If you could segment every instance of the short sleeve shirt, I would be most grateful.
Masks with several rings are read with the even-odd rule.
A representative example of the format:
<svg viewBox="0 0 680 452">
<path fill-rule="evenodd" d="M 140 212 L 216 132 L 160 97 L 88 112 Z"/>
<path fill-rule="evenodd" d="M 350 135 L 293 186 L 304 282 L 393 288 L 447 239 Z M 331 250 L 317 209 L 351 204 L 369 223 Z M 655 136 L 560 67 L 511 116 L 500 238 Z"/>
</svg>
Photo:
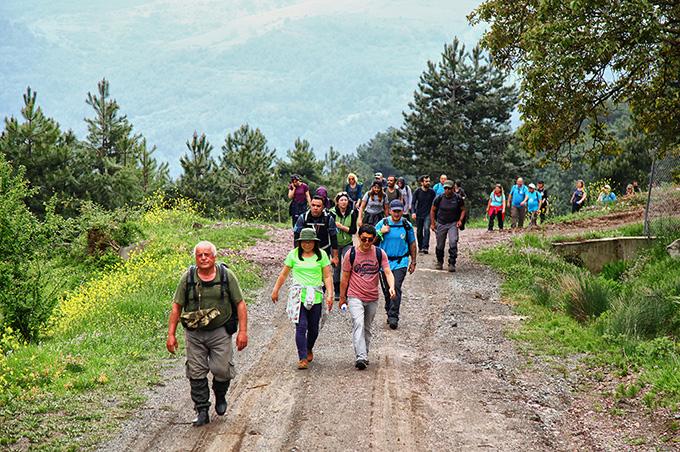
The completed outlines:
<svg viewBox="0 0 680 452">
<path fill-rule="evenodd" d="M 303 287 L 302 294 L 303 300 L 306 296 L 307 286 L 317 287 L 323 285 L 323 268 L 330 265 L 330 260 L 327 253 L 321 251 L 321 258 L 319 261 L 316 255 L 300 260 L 298 256 L 298 247 L 289 252 L 284 261 L 284 264 L 292 269 L 292 276 L 294 281 Z M 317 291 L 315 298 L 315 304 L 321 303 L 323 299 L 322 293 Z"/>
<path fill-rule="evenodd" d="M 300 183 L 299 186 L 295 187 L 295 188 L 293 196 L 293 201 L 297 203 L 306 203 L 307 199 L 306 198 L 306 194 L 309 190 L 308 185 L 304 183 Z"/>
<path fill-rule="evenodd" d="M 412 227 L 407 228 L 403 226 L 406 220 L 402 218 L 399 223 L 395 225 L 390 216 L 379 221 L 375 227 L 378 232 L 385 225 L 390 225 L 390 231 L 385 234 L 381 234 L 382 240 L 379 247 L 390 257 L 394 257 L 407 256 L 399 259 L 390 259 L 389 263 L 391 270 L 408 267 L 409 263 L 409 259 L 408 255 L 409 251 L 409 245 L 415 241 L 415 235 Z"/>
<path fill-rule="evenodd" d="M 537 191 L 532 192 L 527 192 L 528 197 L 527 202 L 527 210 L 530 212 L 534 212 L 538 210 L 539 208 L 540 201 L 542 197 L 541 193 Z"/>
<path fill-rule="evenodd" d="M 383 195 L 381 201 L 377 195 L 373 195 L 372 193 L 366 193 L 363 198 L 363 201 L 366 205 L 365 211 L 370 214 L 376 214 L 384 212 L 384 206 L 387 205 L 387 197 Z"/>
<path fill-rule="evenodd" d="M 204 329 L 212 329 L 224 325 L 231 316 L 231 305 L 227 296 L 236 304 L 244 299 L 237 277 L 231 269 L 226 269 L 227 274 L 228 294 L 225 294 L 225 301 L 221 300 L 220 274 L 219 267 L 216 267 L 216 274 L 211 287 L 201 285 L 201 281 L 197 274 L 194 275 L 194 280 L 198 283 L 196 287 L 196 294 L 199 300 L 194 299 L 194 291 L 188 288 L 188 305 L 185 306 L 187 287 L 188 271 L 183 274 L 177 287 L 173 298 L 173 302 L 181 306 L 183 311 L 194 311 L 200 309 L 216 308 L 220 311 L 220 315 L 211 321 Z"/>
<path fill-rule="evenodd" d="M 389 262 L 385 252 L 381 253 L 382 259 L 379 264 L 376 258 L 376 250 L 373 245 L 367 252 L 363 252 L 357 247 L 355 248 L 355 257 L 354 264 L 351 264 L 349 258 L 351 251 L 351 247 L 344 255 L 342 261 L 342 272 L 350 272 L 348 291 L 348 297 L 357 298 L 364 302 L 373 302 L 378 300 L 379 296 L 379 272 L 380 268 L 385 269 L 389 268 Z"/>
<path fill-rule="evenodd" d="M 502 207 L 505 201 L 504 196 L 501 192 L 501 195 L 496 195 L 495 192 L 491 192 L 490 195 L 491 206 L 498 207 Z"/>
<path fill-rule="evenodd" d="M 515 207 L 520 207 L 521 203 L 523 202 L 525 197 L 528 192 L 527 186 L 523 185 L 520 187 L 517 185 L 513 185 L 512 190 L 511 188 L 510 196 L 512 196 L 512 205 Z"/>
</svg>

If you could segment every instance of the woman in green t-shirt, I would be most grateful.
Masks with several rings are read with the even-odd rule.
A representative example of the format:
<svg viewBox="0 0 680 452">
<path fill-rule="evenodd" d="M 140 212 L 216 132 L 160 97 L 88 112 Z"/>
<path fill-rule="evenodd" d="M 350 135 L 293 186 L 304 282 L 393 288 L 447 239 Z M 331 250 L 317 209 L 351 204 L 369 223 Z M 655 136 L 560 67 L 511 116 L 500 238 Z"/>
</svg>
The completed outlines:
<svg viewBox="0 0 680 452">
<path fill-rule="evenodd" d="M 329 312 L 333 305 L 333 290 L 332 273 L 327 253 L 321 251 L 318 244 L 319 240 L 313 228 L 304 228 L 300 233 L 297 247 L 290 252 L 285 259 L 283 268 L 276 282 L 271 295 L 272 301 L 276 303 L 279 297 L 279 291 L 292 269 L 293 283 L 290 288 L 287 307 L 288 316 L 296 323 L 296 333 L 295 337 L 299 360 L 298 369 L 308 369 L 308 363 L 313 360 L 313 347 L 318 336 L 324 293 L 323 289 L 325 284 L 325 297 Z"/>
</svg>

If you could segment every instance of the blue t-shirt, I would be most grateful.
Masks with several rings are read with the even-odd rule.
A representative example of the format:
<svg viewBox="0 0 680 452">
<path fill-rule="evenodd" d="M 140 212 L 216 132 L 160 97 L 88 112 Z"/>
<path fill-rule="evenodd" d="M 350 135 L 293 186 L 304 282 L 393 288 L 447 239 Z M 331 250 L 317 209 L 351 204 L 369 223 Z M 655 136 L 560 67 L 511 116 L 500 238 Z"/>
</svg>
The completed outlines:
<svg viewBox="0 0 680 452">
<path fill-rule="evenodd" d="M 512 196 L 512 206 L 516 207 L 520 207 L 520 206 L 528 192 L 527 186 L 523 185 L 520 187 L 514 184 L 511 190 L 509 196 Z"/>
<path fill-rule="evenodd" d="M 409 247 L 416 239 L 412 226 L 406 233 L 406 228 L 403 227 L 404 219 L 402 218 L 396 227 L 390 216 L 379 221 L 375 227 L 378 232 L 383 237 L 379 247 L 384 250 L 388 257 L 395 257 L 407 255 L 409 252 Z M 408 267 L 409 263 L 409 257 L 407 256 L 401 259 L 389 259 L 390 270 Z M 381 234 L 380 229 L 386 224 L 390 226 L 390 231 L 386 234 Z"/>
<path fill-rule="evenodd" d="M 434 191 L 436 196 L 438 196 L 443 195 L 444 191 L 444 187 L 442 183 L 436 183 L 432 188 Z"/>
<path fill-rule="evenodd" d="M 615 202 L 617 198 L 616 199 L 616 195 L 612 192 L 608 193 L 610 194 L 605 194 L 603 193 L 601 198 L 601 202 L 606 203 L 608 203 Z"/>
<path fill-rule="evenodd" d="M 503 193 L 500 194 L 502 195 L 496 195 L 494 191 L 490 193 L 491 206 L 498 207 L 502 207 L 505 202 L 505 197 Z"/>
<path fill-rule="evenodd" d="M 528 212 L 534 212 L 538 210 L 539 208 L 541 198 L 542 200 L 542 195 L 540 192 L 536 191 L 532 192 L 528 191 L 527 194 L 528 195 L 527 204 Z"/>
</svg>

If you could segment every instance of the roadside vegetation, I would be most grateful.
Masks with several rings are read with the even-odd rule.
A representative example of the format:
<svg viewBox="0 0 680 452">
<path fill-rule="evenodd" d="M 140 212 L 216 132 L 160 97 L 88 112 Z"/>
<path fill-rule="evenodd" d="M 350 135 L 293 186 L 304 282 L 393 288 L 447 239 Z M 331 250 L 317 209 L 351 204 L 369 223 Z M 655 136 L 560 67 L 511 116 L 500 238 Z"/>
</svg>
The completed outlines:
<svg viewBox="0 0 680 452">
<path fill-rule="evenodd" d="M 84 230 L 71 221 L 74 244 L 70 251 L 46 252 L 36 284 L 43 280 L 49 287 L 35 289 L 48 291 L 52 297 L 44 316 L 31 318 L 30 340 L 6 318 L 0 331 L 0 447 L 60 449 L 79 449 L 92 447 L 106 437 L 107 433 L 143 401 L 143 391 L 151 385 L 159 384 L 163 362 L 169 359 L 164 345 L 167 319 L 173 293 L 182 271 L 191 263 L 191 247 L 201 239 L 211 240 L 221 249 L 239 250 L 264 236 L 264 230 L 256 226 L 217 224 L 199 215 L 191 202 L 180 200 L 170 204 L 160 196 L 147 201 L 143 208 L 127 211 L 126 220 L 116 224 L 125 225 L 129 239 L 145 240 L 144 250 L 132 254 L 129 260 L 123 261 L 105 243 L 112 243 L 115 228 L 96 228 L 93 223 L 104 222 L 112 214 L 99 211 Z M 260 284 L 258 270 L 235 253 L 229 253 L 223 260 L 235 270 L 246 293 Z M 88 235 L 92 238 L 92 230 L 99 230 L 105 237 L 100 253 L 87 254 Z M 55 235 L 53 244 L 63 236 Z"/>
<path fill-rule="evenodd" d="M 597 276 L 566 261 L 552 252 L 550 239 L 531 234 L 515 238 L 510 244 L 480 251 L 476 256 L 479 261 L 489 265 L 506 277 L 501 289 L 503 298 L 514 305 L 517 312 L 528 318 L 512 337 L 523 342 L 535 353 L 560 357 L 579 357 L 586 366 L 588 377 L 598 379 L 605 373 L 628 377 L 629 384 L 623 384 L 610 396 L 620 399 L 639 397 L 650 410 L 661 406 L 676 412 L 680 407 L 680 277 L 677 262 L 666 253 L 665 246 L 680 236 L 680 228 L 674 227 L 661 234 L 654 247 L 643 252 L 635 260 L 611 262 Z M 614 231 L 595 233 L 588 237 L 642 235 L 642 225 L 636 223 Z"/>
</svg>

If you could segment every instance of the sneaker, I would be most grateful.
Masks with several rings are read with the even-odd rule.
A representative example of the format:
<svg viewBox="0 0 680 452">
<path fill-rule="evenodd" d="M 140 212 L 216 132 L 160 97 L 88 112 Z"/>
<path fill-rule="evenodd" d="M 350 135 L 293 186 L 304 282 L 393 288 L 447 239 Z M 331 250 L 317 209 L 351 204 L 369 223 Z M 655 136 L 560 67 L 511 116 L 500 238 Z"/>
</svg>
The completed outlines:
<svg viewBox="0 0 680 452">
<path fill-rule="evenodd" d="M 398 322 L 396 321 L 388 321 L 388 322 L 390 329 L 395 330 L 398 328 Z"/>
<path fill-rule="evenodd" d="M 423 249 L 422 252 L 424 254 L 429 254 L 429 253 L 428 249 Z"/>
<path fill-rule="evenodd" d="M 360 370 L 362 370 L 366 369 L 367 365 L 366 361 L 362 359 L 358 359 L 355 364 L 355 367 Z"/>
<path fill-rule="evenodd" d="M 310 350 L 307 355 L 307 362 L 309 363 L 313 361 L 314 357 L 313 352 Z"/>
<path fill-rule="evenodd" d="M 436 262 L 435 265 L 435 269 L 438 270 L 442 270 L 443 268 L 443 262 Z"/>
<path fill-rule="evenodd" d="M 308 363 L 307 359 L 303 359 L 298 362 L 298 369 L 302 370 L 307 369 L 308 369 Z"/>
<path fill-rule="evenodd" d="M 449 264 L 448 267 L 448 271 L 450 272 L 454 272 L 456 271 L 455 266 L 456 265 Z"/>
</svg>

